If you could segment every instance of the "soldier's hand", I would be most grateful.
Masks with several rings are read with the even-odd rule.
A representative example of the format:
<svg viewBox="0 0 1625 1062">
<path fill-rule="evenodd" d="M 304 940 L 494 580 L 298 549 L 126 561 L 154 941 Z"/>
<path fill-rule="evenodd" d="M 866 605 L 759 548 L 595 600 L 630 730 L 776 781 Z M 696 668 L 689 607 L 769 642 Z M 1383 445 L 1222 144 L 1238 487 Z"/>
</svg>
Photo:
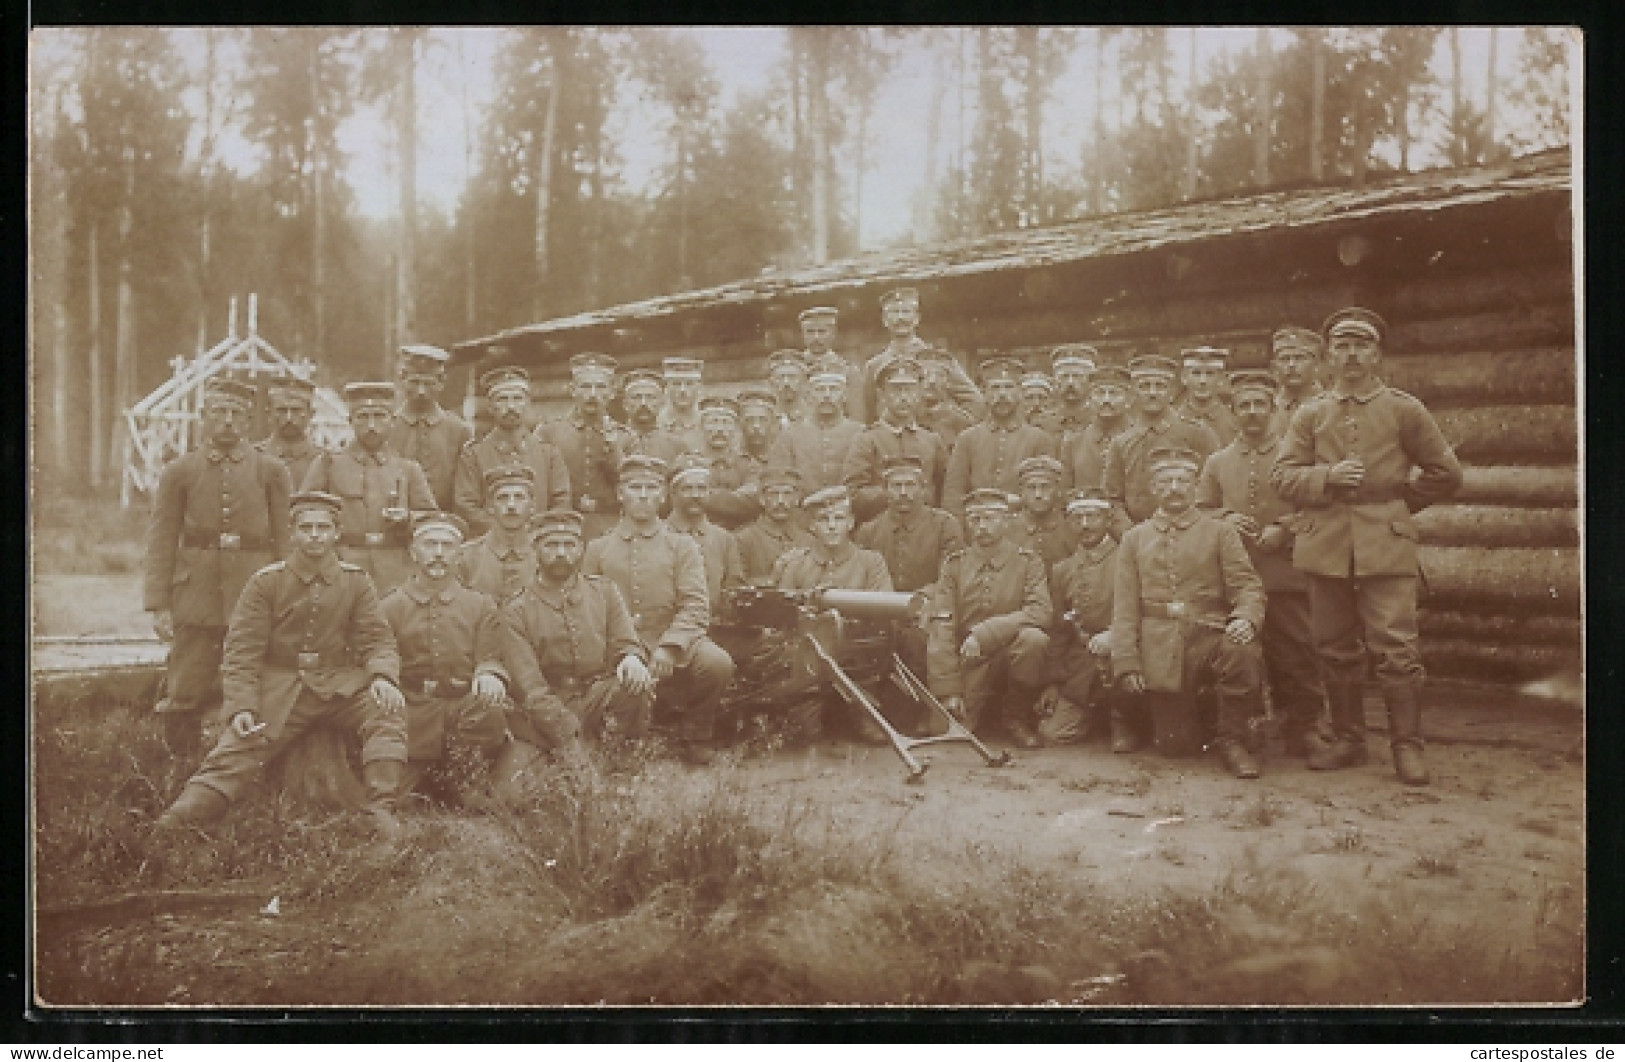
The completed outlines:
<svg viewBox="0 0 1625 1062">
<path fill-rule="evenodd" d="M 161 642 L 168 643 L 174 640 L 174 626 L 172 612 L 165 610 L 153 613 L 153 627 L 156 635 Z"/>
<path fill-rule="evenodd" d="M 253 712 L 244 710 L 236 713 L 231 717 L 230 726 L 233 732 L 240 738 L 247 738 L 264 729 L 264 725 L 258 722 Z"/>
<path fill-rule="evenodd" d="M 960 648 L 960 656 L 966 660 L 978 660 L 982 658 L 982 648 L 973 633 L 965 638 Z"/>
<path fill-rule="evenodd" d="M 1327 483 L 1332 486 L 1356 488 L 1362 483 L 1364 470 L 1363 461 L 1358 458 L 1347 458 L 1331 466 L 1327 476 Z"/>
<path fill-rule="evenodd" d="M 404 697 L 400 690 L 388 679 L 380 676 L 373 680 L 370 687 L 371 694 L 380 707 L 387 712 L 396 712 L 403 711 L 405 707 Z"/>
<path fill-rule="evenodd" d="M 632 695 L 643 696 L 650 692 L 655 684 L 655 680 L 648 667 L 637 656 L 630 655 L 623 657 L 616 671 L 618 680 Z"/>
<path fill-rule="evenodd" d="M 1131 694 L 1142 694 L 1147 690 L 1143 674 L 1137 671 L 1131 671 L 1125 673 L 1121 678 L 1121 686 L 1124 691 Z"/>
<path fill-rule="evenodd" d="M 653 680 L 657 682 L 667 679 L 674 673 L 678 662 L 676 652 L 668 646 L 658 646 L 652 655 L 650 670 Z"/>
<path fill-rule="evenodd" d="M 1285 528 L 1277 524 L 1272 524 L 1260 530 L 1255 545 L 1259 550 L 1268 553 L 1280 552 L 1287 544 L 1289 536 Z"/>
<path fill-rule="evenodd" d="M 1243 645 L 1250 643 L 1254 638 L 1256 633 L 1253 624 L 1249 620 L 1242 618 L 1235 618 L 1228 623 L 1226 629 L 1226 635 L 1234 644 Z"/>
<path fill-rule="evenodd" d="M 1088 649 L 1091 654 L 1098 656 L 1108 656 L 1111 651 L 1111 636 L 1109 630 L 1096 633 L 1088 640 Z"/>
<path fill-rule="evenodd" d="M 1255 518 L 1247 514 L 1236 512 L 1227 513 L 1225 518 L 1243 537 L 1251 539 L 1259 534 L 1259 526 Z"/>
<path fill-rule="evenodd" d="M 483 673 L 476 676 L 473 681 L 473 691 L 477 700 L 486 706 L 494 708 L 501 705 L 506 693 L 506 688 L 501 678 L 494 674 L 488 673 Z"/>
</svg>

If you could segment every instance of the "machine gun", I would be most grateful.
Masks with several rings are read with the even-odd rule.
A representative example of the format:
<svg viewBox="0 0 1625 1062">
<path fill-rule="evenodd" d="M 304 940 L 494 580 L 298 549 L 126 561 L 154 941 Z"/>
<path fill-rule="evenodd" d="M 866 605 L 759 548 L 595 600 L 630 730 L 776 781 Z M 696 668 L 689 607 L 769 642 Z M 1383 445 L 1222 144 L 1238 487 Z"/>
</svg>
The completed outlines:
<svg viewBox="0 0 1625 1062">
<path fill-rule="evenodd" d="M 947 710 L 895 652 L 888 625 L 895 622 L 917 623 L 926 603 L 922 593 L 819 589 L 799 591 L 750 586 L 729 591 L 736 624 L 793 632 L 795 641 L 795 669 L 807 677 L 828 678 L 844 701 L 866 712 L 881 729 L 908 770 L 907 783 L 920 784 L 930 763 L 915 756 L 913 750 L 934 745 L 968 744 L 978 752 L 988 766 L 999 767 L 1009 763 L 1009 753 L 992 753 L 960 720 Z M 889 680 L 909 698 L 942 719 L 948 728 L 944 734 L 918 738 L 903 735 L 886 719 L 872 695 L 849 672 L 856 656 L 860 669 L 867 658 L 880 658 L 878 671 L 889 669 Z"/>
</svg>

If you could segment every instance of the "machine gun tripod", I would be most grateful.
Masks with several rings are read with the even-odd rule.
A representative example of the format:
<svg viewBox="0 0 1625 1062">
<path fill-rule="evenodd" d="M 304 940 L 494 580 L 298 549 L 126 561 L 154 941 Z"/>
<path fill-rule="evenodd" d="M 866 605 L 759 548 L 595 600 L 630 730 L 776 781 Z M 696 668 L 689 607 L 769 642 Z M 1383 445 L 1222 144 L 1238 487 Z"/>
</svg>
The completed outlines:
<svg viewBox="0 0 1625 1062">
<path fill-rule="evenodd" d="M 894 650 L 889 632 L 885 636 L 884 666 L 889 666 L 889 681 L 914 702 L 941 719 L 948 729 L 942 734 L 916 738 L 902 734 L 887 719 L 873 697 L 837 658 L 863 640 L 855 638 L 853 628 L 863 626 L 887 628 L 893 622 L 917 622 L 924 605 L 924 594 L 824 589 L 798 591 L 751 586 L 730 591 L 736 622 L 753 627 L 795 632 L 795 670 L 810 678 L 828 678 L 843 701 L 865 712 L 878 725 L 908 770 L 907 783 L 922 784 L 929 762 L 914 756 L 915 750 L 935 745 L 968 744 L 977 751 L 988 766 L 999 767 L 1011 762 L 1008 752 L 992 753 L 959 719 L 946 709 Z"/>
</svg>

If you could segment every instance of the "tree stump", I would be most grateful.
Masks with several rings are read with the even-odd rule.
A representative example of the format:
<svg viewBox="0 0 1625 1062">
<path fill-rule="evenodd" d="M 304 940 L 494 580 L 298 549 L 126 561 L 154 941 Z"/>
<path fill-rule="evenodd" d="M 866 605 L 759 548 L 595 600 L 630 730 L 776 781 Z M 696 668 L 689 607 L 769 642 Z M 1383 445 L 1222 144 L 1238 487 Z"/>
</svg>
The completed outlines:
<svg viewBox="0 0 1625 1062">
<path fill-rule="evenodd" d="M 299 739 L 267 774 L 266 783 L 274 792 L 278 787 L 297 804 L 331 810 L 359 808 L 366 800 L 366 789 L 358 775 L 359 753 L 353 739 L 333 729 L 317 727 Z"/>
</svg>

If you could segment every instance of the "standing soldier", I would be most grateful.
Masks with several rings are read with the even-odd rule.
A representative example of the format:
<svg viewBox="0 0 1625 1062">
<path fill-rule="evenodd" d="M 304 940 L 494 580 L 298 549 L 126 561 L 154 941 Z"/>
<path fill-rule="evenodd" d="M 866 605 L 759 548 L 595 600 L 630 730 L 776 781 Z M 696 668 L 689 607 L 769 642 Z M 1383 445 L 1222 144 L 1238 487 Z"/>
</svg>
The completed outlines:
<svg viewBox="0 0 1625 1062">
<path fill-rule="evenodd" d="M 881 403 L 881 417 L 854 438 L 844 462 L 843 482 L 852 493 L 857 519 L 867 523 L 887 506 L 887 491 L 882 471 L 887 460 L 907 456 L 916 460 L 924 471 L 926 491 L 923 502 L 935 506 L 939 500 L 949 458 L 948 449 L 936 434 L 918 424 L 917 415 L 920 400 L 922 376 L 919 363 L 911 359 L 895 359 L 880 370 L 877 392 Z"/>
<path fill-rule="evenodd" d="M 1152 517 L 1125 533 L 1118 555 L 1111 634 L 1112 663 L 1126 694 L 1146 694 L 1162 752 L 1174 755 L 1188 754 L 1201 745 L 1195 694 L 1203 679 L 1211 680 L 1217 691 L 1218 707 L 1214 738 L 1223 765 L 1238 778 L 1257 778 L 1261 771 L 1248 746 L 1250 728 L 1262 712 L 1262 656 L 1256 638 L 1266 612 L 1264 590 L 1235 527 L 1193 508 L 1199 458 L 1192 450 L 1160 447 L 1149 458 L 1153 492 L 1159 504 Z"/>
<path fill-rule="evenodd" d="M 1072 554 L 1076 544 L 1076 533 L 1060 504 L 1064 470 L 1059 460 L 1048 455 L 1041 455 L 1022 460 L 1017 471 L 1018 490 L 1022 501 L 1022 511 L 1012 523 L 1011 533 L 1014 541 L 1036 553 L 1043 559 L 1047 571 Z"/>
<path fill-rule="evenodd" d="M 926 589 L 936 582 L 945 558 L 964 548 L 964 536 L 959 523 L 952 515 L 929 504 L 929 486 L 921 459 L 913 455 L 898 455 L 884 459 L 881 473 L 887 500 L 886 510 L 858 529 L 854 540 L 864 548 L 876 551 L 885 559 L 894 588 L 899 591 L 913 592 Z"/>
<path fill-rule="evenodd" d="M 280 460 L 289 472 L 291 489 L 302 484 L 310 466 L 322 449 L 308 436 L 313 414 L 314 386 L 310 381 L 291 375 L 274 379 L 269 386 L 269 409 L 274 425 L 272 434 L 255 445 L 255 449 Z"/>
<path fill-rule="evenodd" d="M 769 464 L 795 468 L 801 476 L 803 488 L 810 493 L 841 482 L 847 454 L 863 425 L 845 416 L 847 379 L 833 359 L 816 366 L 809 380 L 809 390 L 813 406 L 813 417 L 782 429 L 773 446 Z"/>
<path fill-rule="evenodd" d="M 681 439 L 685 449 L 699 451 L 704 449 L 704 441 L 697 404 L 702 394 L 703 361 L 685 357 L 665 357 L 662 364 L 666 388 L 667 405 L 659 415 L 659 426 Z"/>
<path fill-rule="evenodd" d="M 157 824 L 160 829 L 207 825 L 223 817 L 238 794 L 307 731 L 317 725 L 336 726 L 360 737 L 362 770 L 371 808 L 385 823 L 404 779 L 407 754 L 405 703 L 398 686 L 400 662 L 388 623 L 384 620 L 372 582 L 362 568 L 340 561 L 334 552 L 343 500 L 322 492 L 301 492 L 290 499 L 292 549 L 289 559 L 264 566 L 247 581 L 225 639 L 222 669 L 224 727 L 216 745 Z"/>
<path fill-rule="evenodd" d="M 861 419 L 861 411 L 855 408 L 861 400 L 862 362 L 854 364 L 834 350 L 838 331 L 838 311 L 835 307 L 819 306 L 802 311 L 798 318 L 804 348 L 803 357 L 810 384 L 810 376 L 821 368 L 838 369 L 846 383 L 843 389 L 844 400 L 841 415 Z M 815 415 L 804 399 L 802 404 L 805 421 Z"/>
<path fill-rule="evenodd" d="M 389 445 L 400 456 L 418 462 L 423 469 L 438 506 L 449 511 L 454 502 L 454 480 L 458 459 L 463 446 L 472 439 L 472 429 L 458 417 L 440 406 L 438 399 L 444 386 L 449 356 L 446 351 L 432 345 L 408 345 L 400 348 L 399 375 L 404 398 L 394 416 L 389 436 Z"/>
<path fill-rule="evenodd" d="M 757 520 L 734 533 L 740 551 L 745 581 L 752 584 L 766 581 L 771 574 L 774 562 L 789 549 L 810 544 L 812 537 L 801 525 L 797 516 L 803 494 L 799 472 L 792 468 L 770 466 L 763 471 L 760 482 L 760 490 L 763 513 Z"/>
<path fill-rule="evenodd" d="M 891 338 L 885 348 L 866 362 L 860 399 L 861 413 L 856 419 L 871 424 L 879 415 L 877 388 L 878 371 L 893 359 L 907 357 L 920 361 L 939 361 L 947 372 L 947 394 L 974 420 L 980 419 L 985 410 L 980 392 L 961 366 L 945 351 L 934 348 L 916 334 L 920 321 L 918 291 L 907 287 L 887 292 L 881 299 L 882 322 Z"/>
<path fill-rule="evenodd" d="M 976 731 L 992 711 L 1001 714 L 1007 735 L 1021 748 L 1040 747 L 1033 707 L 1045 684 L 1049 639 L 1045 629 L 1054 617 L 1043 561 L 1037 555 L 1014 544 L 1008 536 L 1009 500 L 1005 491 L 983 487 L 969 493 L 964 503 L 971 546 L 946 558 L 931 604 L 927 659 L 929 687 L 947 709 Z"/>
<path fill-rule="evenodd" d="M 1272 337 L 1272 369 L 1281 389 L 1277 397 L 1277 410 L 1272 432 L 1279 437 L 1284 437 L 1292 417 L 1303 403 L 1322 395 L 1323 389 L 1316 375 L 1322 361 L 1324 344 L 1319 334 L 1311 329 L 1289 326 L 1277 330 Z"/>
<path fill-rule="evenodd" d="M 749 459 L 757 469 L 764 468 L 770 457 L 772 445 L 780 430 L 778 413 L 774 395 L 766 390 L 747 388 L 737 394 L 741 448 L 743 455 Z"/>
<path fill-rule="evenodd" d="M 769 357 L 768 381 L 776 418 L 775 429 L 782 429 L 810 418 L 812 414 L 806 401 L 805 390 L 809 373 L 809 363 L 799 350 L 785 349 L 777 351 Z"/>
<path fill-rule="evenodd" d="M 1131 380 L 1128 372 L 1120 366 L 1104 365 L 1096 370 L 1090 380 L 1089 393 L 1092 420 L 1085 428 L 1064 438 L 1061 445 L 1061 460 L 1066 473 L 1065 484 L 1072 490 L 1090 489 L 1101 486 L 1108 454 L 1114 439 L 1132 426 L 1130 395 Z"/>
<path fill-rule="evenodd" d="M 708 519 L 707 512 L 711 499 L 714 474 L 700 456 L 684 454 L 673 471 L 671 481 L 672 507 L 668 525 L 671 531 L 691 537 L 699 547 L 705 563 L 708 595 L 713 621 L 724 619 L 729 615 L 727 592 L 745 584 L 742 555 L 733 534 Z"/>
<path fill-rule="evenodd" d="M 1309 577 L 1314 636 L 1330 700 L 1333 742 L 1308 762 L 1313 769 L 1333 769 L 1366 762 L 1364 682 L 1369 657 L 1388 710 L 1391 743 L 1397 775 L 1407 784 L 1427 784 L 1418 698 L 1425 674 L 1418 652 L 1416 604 L 1418 534 L 1413 514 L 1452 495 L 1462 484 L 1462 469 L 1430 413 L 1415 397 L 1384 385 L 1377 375 L 1387 326 L 1379 315 L 1355 306 L 1334 312 L 1326 321 L 1326 363 L 1333 386 L 1322 398 L 1303 405 L 1294 416 L 1273 468 L 1272 481 L 1283 497 L 1299 506 L 1293 561 Z"/>
<path fill-rule="evenodd" d="M 1202 346 L 1183 350 L 1181 379 L 1185 394 L 1175 409 L 1175 414 L 1192 422 L 1205 425 L 1213 431 L 1220 445 L 1225 445 L 1235 438 L 1238 429 L 1232 412 L 1220 394 L 1228 363 L 1229 351 L 1222 348 Z"/>
<path fill-rule="evenodd" d="M 1056 390 L 1055 425 L 1048 430 L 1064 441 L 1068 436 L 1081 433 L 1094 420 L 1090 397 L 1090 382 L 1096 370 L 1099 354 L 1093 346 L 1086 344 L 1065 344 L 1054 348 L 1051 357 L 1051 370 Z"/>
<path fill-rule="evenodd" d="M 454 570 L 465 532 L 462 520 L 453 514 L 434 513 L 420 516 L 414 525 L 411 552 L 416 568 L 411 578 L 385 596 L 379 607 L 394 636 L 400 660 L 400 688 L 405 698 L 409 771 L 404 790 L 409 791 L 429 768 L 450 758 L 472 755 L 485 763 L 500 793 L 511 781 L 522 759 L 510 736 L 504 714 L 508 675 L 502 661 L 504 631 L 497 605 L 488 595 L 460 584 Z"/>
<path fill-rule="evenodd" d="M 648 732 L 655 687 L 648 656 L 623 597 L 612 579 L 580 573 L 584 547 L 582 516 L 571 509 L 551 511 L 539 518 L 534 539 L 540 567 L 538 581 L 504 606 L 507 666 L 523 709 L 515 713 L 515 725 L 544 747 L 566 747 L 580 734 L 593 741 L 614 736 L 636 740 Z"/>
<path fill-rule="evenodd" d="M 685 449 L 686 444 L 675 435 L 658 426 L 659 413 L 664 401 L 664 388 L 661 376 L 648 370 L 636 370 L 626 375 L 622 399 L 627 418 L 626 430 L 623 436 L 625 453 L 654 457 L 671 464 Z"/>
<path fill-rule="evenodd" d="M 710 615 L 705 565 L 701 550 L 690 537 L 673 532 L 657 515 L 665 494 L 666 468 L 659 460 L 637 456 L 623 459 L 619 472 L 620 521 L 610 532 L 588 543 L 581 569 L 587 575 L 605 575 L 617 585 L 631 610 L 638 634 L 645 646 L 654 646 L 649 668 L 658 686 L 656 710 L 678 717 L 674 729 L 680 755 L 688 764 L 705 765 L 711 761 L 710 745 L 720 699 L 735 671 L 732 658 L 706 636 Z"/>
<path fill-rule="evenodd" d="M 1111 673 L 1111 628 L 1118 543 L 1108 535 L 1112 508 L 1099 487 L 1077 491 L 1065 507 L 1078 540 L 1075 552 L 1052 568 L 1050 587 L 1056 616 L 1052 627 L 1051 674 L 1053 685 L 1040 701 L 1039 733 L 1047 744 L 1081 743 L 1099 728 L 1099 708 L 1107 708 L 1114 752 L 1132 752 L 1139 744 L 1121 698 L 1115 695 Z"/>
<path fill-rule="evenodd" d="M 556 449 L 567 471 L 567 488 L 562 499 L 549 499 L 549 509 L 574 508 L 584 514 L 584 532 L 588 541 L 615 524 L 618 515 L 615 491 L 617 468 L 624 453 L 624 432 L 606 414 L 613 393 L 616 362 L 604 354 L 582 353 L 570 359 L 572 409 L 566 416 L 538 425 L 533 438 Z M 538 490 L 538 503 L 544 495 Z"/>
<path fill-rule="evenodd" d="M 464 584 L 500 603 L 522 591 L 534 582 L 536 575 L 536 558 L 532 544 L 530 524 L 535 510 L 534 471 L 528 464 L 490 469 L 485 475 L 483 490 L 493 522 L 486 534 L 466 543 L 457 562 L 457 572 Z"/>
<path fill-rule="evenodd" d="M 394 453 L 387 443 L 394 387 L 387 382 L 355 382 L 344 389 L 354 440 L 341 451 L 322 453 L 312 465 L 302 486 L 305 491 L 325 492 L 341 498 L 339 557 L 367 572 L 378 594 L 386 594 L 409 576 L 413 567 L 407 552 L 412 515 L 436 510 L 433 496 L 421 466 Z"/>
<path fill-rule="evenodd" d="M 929 359 L 921 363 L 921 405 L 918 419 L 920 424 L 939 435 L 946 450 L 950 450 L 961 433 L 975 423 L 971 416 L 948 398 L 948 371 L 943 361 L 938 359 Z"/>
<path fill-rule="evenodd" d="M 1054 405 L 1054 382 L 1046 375 L 1040 372 L 1028 372 L 1022 376 L 1020 385 L 1021 397 L 1021 414 L 1024 421 L 1049 433 L 1058 441 L 1062 434 L 1059 424 L 1059 417 Z"/>
<path fill-rule="evenodd" d="M 743 526 L 760 515 L 759 488 L 760 465 L 751 457 L 738 451 L 736 442 L 739 432 L 739 406 L 734 400 L 721 397 L 709 397 L 702 400 L 700 414 L 706 448 L 692 458 L 710 470 L 708 497 L 705 507 L 711 518 L 729 529 Z M 689 464 L 688 455 L 680 455 L 678 466 Z"/>
<path fill-rule="evenodd" d="M 230 618 L 245 583 L 256 570 L 281 556 L 285 548 L 290 481 L 287 469 L 280 460 L 249 446 L 242 437 L 255 396 L 251 385 L 217 378 L 206 385 L 201 408 L 204 445 L 171 461 L 161 472 L 146 548 L 144 602 L 159 639 L 171 643 L 167 667 L 167 695 L 158 704 L 165 742 L 174 754 L 192 756 L 199 744 L 204 712 L 219 703 L 221 654 Z"/>
<path fill-rule="evenodd" d="M 1127 528 L 1149 518 L 1157 506 L 1150 488 L 1149 458 L 1152 450 L 1172 447 L 1193 450 L 1201 462 L 1220 445 L 1212 429 L 1181 418 L 1169 408 L 1175 371 L 1173 360 L 1159 355 L 1145 355 L 1131 360 L 1129 371 L 1139 406 L 1139 422 L 1112 439 L 1100 483 L 1114 506 L 1114 535 L 1120 539 Z"/>
<path fill-rule="evenodd" d="M 1252 562 L 1264 585 L 1268 601 L 1262 632 L 1262 651 L 1274 708 L 1281 717 L 1285 749 L 1289 755 L 1305 756 L 1318 749 L 1325 698 L 1313 641 L 1307 577 L 1291 564 L 1291 531 L 1294 507 L 1280 496 L 1270 482 L 1270 474 L 1280 449 L 1280 438 L 1272 429 L 1277 382 L 1267 372 L 1237 372 L 1230 376 L 1231 403 L 1240 431 L 1236 439 L 1207 459 L 1198 482 L 1196 505 L 1229 522 L 1240 534 Z"/>
<path fill-rule="evenodd" d="M 557 446 L 528 432 L 526 421 L 531 402 L 531 388 L 528 374 L 523 368 L 510 366 L 493 369 L 483 374 L 480 381 L 494 425 L 482 438 L 465 444 L 459 456 L 454 481 L 455 506 L 474 534 L 484 534 L 494 522 L 485 490 L 485 475 L 492 470 L 522 464 L 532 469 L 534 498 L 554 508 L 570 505 L 573 478 Z"/>
<path fill-rule="evenodd" d="M 1017 469 L 1022 461 L 1039 454 L 1057 456 L 1058 442 L 1046 431 L 1022 422 L 1020 407 L 1021 364 L 1010 358 L 994 358 L 981 367 L 988 405 L 987 419 L 962 433 L 955 443 L 945 478 L 942 507 L 957 514 L 963 512 L 966 496 L 975 489 L 992 488 L 1013 495 L 1018 490 Z"/>
</svg>

